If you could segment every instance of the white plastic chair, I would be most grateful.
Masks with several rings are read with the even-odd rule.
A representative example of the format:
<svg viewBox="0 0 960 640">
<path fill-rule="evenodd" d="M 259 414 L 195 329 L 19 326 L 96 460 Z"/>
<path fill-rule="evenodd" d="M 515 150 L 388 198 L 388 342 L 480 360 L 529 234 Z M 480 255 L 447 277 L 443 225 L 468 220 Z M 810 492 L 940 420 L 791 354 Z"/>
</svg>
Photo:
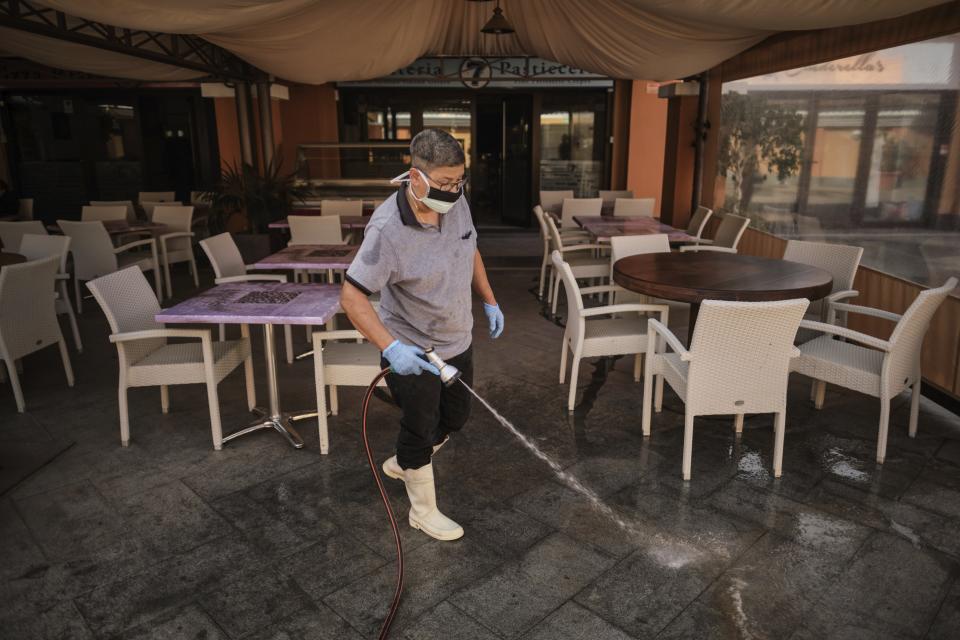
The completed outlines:
<svg viewBox="0 0 960 640">
<path fill-rule="evenodd" d="M 196 288 L 200 286 L 193 248 L 192 218 L 194 210 L 193 206 L 167 205 L 159 205 L 153 211 L 152 222 L 166 225 L 166 230 L 163 234 L 158 236 L 161 262 L 163 266 L 168 298 L 173 296 L 172 289 L 172 280 L 170 274 L 170 265 L 182 262 L 187 262 Z"/>
<path fill-rule="evenodd" d="M 644 313 L 659 313 L 662 322 L 667 324 L 669 310 L 666 305 L 633 303 L 584 308 L 582 294 L 604 293 L 620 289 L 615 284 L 584 288 L 579 287 L 569 264 L 564 261 L 561 252 L 555 251 L 552 255 L 553 263 L 563 281 L 567 297 L 568 312 L 562 346 L 559 380 L 560 385 L 565 381 L 568 349 L 572 355 L 571 377 L 568 398 L 568 411 L 574 411 L 580 360 L 584 358 L 620 355 L 634 355 L 634 380 L 639 383 L 642 365 L 642 355 L 648 348 Z M 611 315 L 629 314 L 630 317 L 599 318 Z"/>
<path fill-rule="evenodd" d="M 687 229 L 687 234 L 694 237 L 699 241 L 708 221 L 713 214 L 713 210 L 701 205 L 697 209 L 689 221 Z"/>
<path fill-rule="evenodd" d="M 698 238 L 697 244 L 681 246 L 680 252 L 700 251 L 705 250 L 732 253 L 736 253 L 739 242 L 750 222 L 748 218 L 731 214 L 725 214 L 713 239 Z"/>
<path fill-rule="evenodd" d="M 138 201 L 142 206 L 145 201 L 157 203 L 176 203 L 175 191 L 163 191 L 151 192 L 147 191 L 138 193 Z"/>
<path fill-rule="evenodd" d="M 126 219 L 131 222 L 137 219 L 136 211 L 132 200 L 116 200 L 114 201 L 90 201 L 89 205 L 98 207 L 103 206 L 124 206 L 126 209 Z"/>
<path fill-rule="evenodd" d="M 647 356 L 642 411 L 642 427 L 645 438 L 651 434 L 651 406 L 660 411 L 663 400 L 658 388 L 654 399 L 653 376 L 662 376 L 685 404 L 685 421 L 682 474 L 684 480 L 691 479 L 694 416 L 734 414 L 737 434 L 742 432 L 744 414 L 775 413 L 773 469 L 775 477 L 781 477 L 787 394 L 787 385 L 791 359 L 801 353 L 792 342 L 809 303 L 804 299 L 771 302 L 740 302 L 705 300 L 701 306 L 690 349 L 686 349 L 675 335 L 663 324 L 654 319 L 649 319 Z M 664 341 L 673 351 L 668 353 L 662 346 Z"/>
<path fill-rule="evenodd" d="M 288 219 L 291 238 L 289 244 L 294 245 L 311 244 L 320 245 L 345 244 L 342 232 L 340 216 L 310 216 L 290 215 Z"/>
<path fill-rule="evenodd" d="M 150 221 L 154 221 L 154 213 L 157 207 L 162 206 L 181 206 L 176 202 L 154 201 L 140 201 L 140 205 L 144 212 L 146 219 Z"/>
<path fill-rule="evenodd" d="M 38 220 L 31 220 L 29 221 L 0 221 L 0 241 L 5 251 L 17 253 L 20 246 L 22 237 L 27 234 L 40 235 L 46 235 L 48 232 L 43 222 Z"/>
<path fill-rule="evenodd" d="M 934 314 L 957 284 L 957 278 L 950 277 L 943 286 L 921 292 L 903 315 L 877 309 L 844 303 L 834 303 L 829 306 L 826 323 L 804 320 L 800 327 L 825 334 L 800 345 L 801 356 L 794 363 L 793 370 L 814 379 L 815 408 L 822 408 L 827 383 L 833 384 L 879 398 L 881 403 L 876 460 L 879 464 L 885 461 L 891 400 L 908 387 L 912 392 L 908 432 L 910 437 L 916 436 L 921 386 L 921 360 L 923 341 Z M 838 311 L 861 314 L 888 320 L 897 323 L 889 339 L 885 340 L 833 324 Z"/>
<path fill-rule="evenodd" d="M 75 298 L 77 313 L 82 313 L 81 281 L 89 281 L 129 266 L 136 266 L 143 271 L 153 271 L 157 297 L 162 296 L 162 282 L 160 272 L 156 240 L 152 238 L 135 241 L 114 248 L 107 230 L 100 221 L 82 222 L 62 220 L 56 222 L 66 236 L 71 238 L 71 253 L 73 257 Z M 146 256 L 141 252 L 127 253 L 136 247 L 150 247 L 150 255 Z"/>
<path fill-rule="evenodd" d="M 638 216 L 653 217 L 656 198 L 623 198 L 617 197 L 613 206 L 613 216 Z"/>
<path fill-rule="evenodd" d="M 812 302 L 808 310 L 806 319 L 817 320 L 825 320 L 829 304 L 858 296 L 859 292 L 853 289 L 854 280 L 863 252 L 861 247 L 846 245 L 796 240 L 788 240 L 783 260 L 814 266 L 828 271 L 833 277 L 832 293 L 823 299 Z"/>
<path fill-rule="evenodd" d="M 552 268 L 550 257 L 550 233 L 545 220 L 545 216 L 551 215 L 544 211 L 540 205 L 537 205 L 532 208 L 540 229 L 541 239 L 543 246 L 543 253 L 539 277 L 538 290 L 537 299 L 542 300 L 544 296 L 544 288 L 546 281 L 547 270 Z M 586 231 L 579 230 L 575 231 L 571 230 L 567 233 L 560 229 L 560 234 L 565 244 L 572 244 L 589 242 L 590 236 Z"/>
<path fill-rule="evenodd" d="M 130 267 L 86 283 L 106 316 L 112 332 L 108 339 L 117 345 L 119 361 L 119 410 L 122 447 L 129 446 L 130 435 L 127 392 L 129 387 L 160 386 L 162 413 L 169 411 L 169 386 L 181 384 L 206 384 L 207 390 L 214 450 L 222 449 L 222 433 L 217 384 L 240 365 L 244 364 L 248 407 L 252 411 L 255 405 L 255 393 L 249 336 L 246 331 L 240 340 L 214 342 L 208 329 L 165 328 L 154 319 L 160 307 L 143 274 L 137 268 Z M 168 343 L 168 338 L 185 338 L 200 341 Z"/>
<path fill-rule="evenodd" d="M 564 199 L 570 198 L 574 198 L 574 190 L 541 190 L 539 193 L 539 204 L 543 211 L 557 215 L 559 215 L 561 211 Z"/>
<path fill-rule="evenodd" d="M 102 221 L 127 220 L 127 209 L 125 205 L 121 204 L 115 204 L 113 205 L 87 205 L 82 207 L 81 217 L 81 221 L 85 222 Z"/>
<path fill-rule="evenodd" d="M 280 274 L 250 273 L 251 267 L 245 264 L 233 238 L 229 233 L 225 232 L 200 241 L 200 245 L 204 251 L 214 270 L 215 276 L 215 284 L 222 284 L 234 282 L 261 282 L 266 281 L 287 282 L 286 276 Z M 292 336 L 290 326 L 284 324 L 284 333 L 287 363 L 293 363 Z M 219 337 L 221 341 L 225 340 L 225 324 L 219 324 Z"/>
<path fill-rule="evenodd" d="M 67 270 L 67 260 L 71 238 L 61 235 L 55 235 L 25 234 L 21 240 L 19 252 L 29 260 L 39 260 L 54 256 L 59 257 L 59 267 L 56 275 L 55 290 L 59 294 L 55 302 L 55 310 L 58 315 L 67 315 L 71 328 L 77 352 L 82 353 L 82 343 L 76 318 L 69 297 L 67 286 L 70 276 Z"/>
<path fill-rule="evenodd" d="M 609 259 L 604 257 L 595 257 L 588 255 L 577 255 L 578 252 L 588 251 L 592 252 L 598 249 L 605 249 L 608 245 L 582 243 L 578 244 L 568 244 L 562 239 L 554 221 L 549 215 L 545 215 L 544 220 L 547 226 L 550 237 L 551 254 L 555 251 L 559 252 L 570 268 L 575 278 L 590 278 L 600 280 L 609 277 Z M 548 301 L 551 305 L 551 314 L 556 315 L 557 303 L 559 296 L 559 288 L 560 280 L 555 266 L 552 267 L 550 276 Z"/>
<path fill-rule="evenodd" d="M 598 197 L 602 200 L 603 208 L 608 209 L 614 206 L 617 199 L 634 199 L 633 190 L 598 190 Z"/>
<path fill-rule="evenodd" d="M 361 216 L 363 212 L 363 200 L 326 199 L 321 201 L 321 212 L 322 216 L 328 216 L 332 215 L 341 216 Z"/>
<path fill-rule="evenodd" d="M 328 386 L 330 395 L 329 410 L 332 415 L 338 415 L 338 405 L 337 386 L 367 387 L 372 379 L 380 372 L 381 354 L 375 345 L 364 341 L 362 334 L 355 330 L 336 330 L 332 331 L 316 331 L 312 333 L 320 451 L 323 455 L 329 453 L 329 436 L 328 431 L 326 390 Z M 378 386 L 386 386 L 385 380 L 381 380 Z"/>
<path fill-rule="evenodd" d="M 18 214 L 21 220 L 33 220 L 34 216 L 34 198 L 20 198 L 19 202 Z"/>
<path fill-rule="evenodd" d="M 598 216 L 602 215 L 602 207 L 603 201 L 599 198 L 564 198 L 561 211 L 561 226 L 565 229 L 575 229 L 579 227 L 573 219 L 576 216 Z"/>
<path fill-rule="evenodd" d="M 621 259 L 631 256 L 652 253 L 670 253 L 670 247 L 668 234 L 650 234 L 648 235 L 624 236 L 615 236 L 610 239 L 610 279 L 613 283 L 613 269 L 616 262 Z M 618 303 L 627 302 L 650 302 L 650 297 L 618 287 L 614 294 L 614 301 Z"/>
<path fill-rule="evenodd" d="M 17 371 L 17 361 L 27 355 L 57 343 L 59 348 L 67 380 L 68 386 L 74 387 L 74 376 L 66 346 L 57 318 L 55 306 L 55 278 L 60 265 L 59 255 L 41 259 L 3 267 L 0 271 L 0 331 L 0 365 L 5 365 L 6 373 L 10 380 L 19 413 L 25 412 L 25 402 Z M 0 381 L 3 377 L 3 367 L 0 366 Z"/>
</svg>

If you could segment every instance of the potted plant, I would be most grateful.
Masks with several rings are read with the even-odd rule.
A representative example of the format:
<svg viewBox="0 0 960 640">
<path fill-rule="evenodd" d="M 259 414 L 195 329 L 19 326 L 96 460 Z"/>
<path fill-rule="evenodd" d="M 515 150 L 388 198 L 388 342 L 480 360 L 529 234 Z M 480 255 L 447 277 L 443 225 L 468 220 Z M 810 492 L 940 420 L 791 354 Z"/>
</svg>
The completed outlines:
<svg viewBox="0 0 960 640">
<path fill-rule="evenodd" d="M 260 175 L 252 165 L 242 163 L 239 167 L 230 164 L 222 170 L 219 184 L 204 196 L 210 203 L 210 223 L 212 232 L 217 233 L 224 231 L 266 233 L 269 223 L 285 217 L 289 214 L 295 201 L 303 202 L 310 193 L 309 187 L 293 174 L 283 174 L 279 152 Z"/>
</svg>

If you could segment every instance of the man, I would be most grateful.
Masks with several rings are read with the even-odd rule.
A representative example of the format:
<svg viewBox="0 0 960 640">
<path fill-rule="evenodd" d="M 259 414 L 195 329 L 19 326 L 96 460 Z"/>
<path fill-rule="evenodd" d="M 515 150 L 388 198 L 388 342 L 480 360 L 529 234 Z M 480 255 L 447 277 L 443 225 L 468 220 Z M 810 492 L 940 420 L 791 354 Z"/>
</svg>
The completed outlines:
<svg viewBox="0 0 960 640">
<path fill-rule="evenodd" d="M 396 454 L 382 465 L 386 475 L 404 481 L 411 506 L 408 523 L 440 541 L 463 537 L 463 528 L 438 510 L 431 458 L 451 434 L 461 429 L 470 415 L 470 393 L 461 383 L 445 388 L 438 376 L 439 371 L 422 357 L 424 348 L 434 347 L 440 358 L 460 370 L 465 383 L 472 384 L 472 289 L 482 300 L 491 338 L 500 337 L 505 321 L 494 296 L 479 252 L 469 207 L 463 195 L 465 156 L 458 141 L 443 130 L 425 129 L 411 140 L 411 169 L 394 180 L 403 186 L 374 212 L 357 255 L 346 274 L 340 303 L 357 329 L 382 351 L 383 365 L 392 368 L 386 382 L 402 411 Z M 379 291 L 381 295 L 379 316 L 367 296 Z"/>
</svg>

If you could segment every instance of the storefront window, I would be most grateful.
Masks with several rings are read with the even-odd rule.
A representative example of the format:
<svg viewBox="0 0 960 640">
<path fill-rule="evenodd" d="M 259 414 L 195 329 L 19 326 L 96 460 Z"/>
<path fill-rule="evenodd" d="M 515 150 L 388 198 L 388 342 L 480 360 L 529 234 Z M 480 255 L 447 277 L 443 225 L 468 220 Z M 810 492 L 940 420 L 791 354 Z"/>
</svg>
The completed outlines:
<svg viewBox="0 0 960 640">
<path fill-rule="evenodd" d="M 541 163 L 540 167 L 541 190 L 574 190 L 576 197 L 586 197 L 595 194 L 602 180 L 602 161 L 595 159 L 594 148 L 594 113 L 590 111 L 554 111 L 541 114 Z"/>
<path fill-rule="evenodd" d="M 723 92 L 719 173 L 722 179 L 724 209 L 750 216 L 755 227 L 786 237 L 854 244 L 865 247 L 863 264 L 922 284 L 935 285 L 960 271 L 960 116 L 960 34 L 812 66 L 726 83 Z"/>
</svg>

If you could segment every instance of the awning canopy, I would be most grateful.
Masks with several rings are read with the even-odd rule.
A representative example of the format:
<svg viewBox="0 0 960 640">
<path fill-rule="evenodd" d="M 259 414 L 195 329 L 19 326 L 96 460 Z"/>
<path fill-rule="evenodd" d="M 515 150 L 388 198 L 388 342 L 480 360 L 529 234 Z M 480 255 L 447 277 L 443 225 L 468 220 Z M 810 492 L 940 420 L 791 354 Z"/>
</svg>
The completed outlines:
<svg viewBox="0 0 960 640">
<path fill-rule="evenodd" d="M 942 3 L 938 0 L 792 0 L 501 0 L 500 7 L 517 32 L 509 36 L 484 35 L 479 30 L 492 14 L 494 3 L 459 0 L 269 0 L 34 0 L 39 4 L 82 18 L 121 27 L 170 33 L 196 34 L 269 73 L 290 81 L 317 84 L 330 81 L 363 80 L 383 76 L 425 55 L 537 56 L 615 78 L 665 80 L 689 76 L 714 66 L 775 33 L 864 23 L 903 15 Z M 0 30 L 0 50 L 54 67 L 140 80 L 187 80 L 203 74 L 117 53 L 6 28 Z"/>
</svg>

